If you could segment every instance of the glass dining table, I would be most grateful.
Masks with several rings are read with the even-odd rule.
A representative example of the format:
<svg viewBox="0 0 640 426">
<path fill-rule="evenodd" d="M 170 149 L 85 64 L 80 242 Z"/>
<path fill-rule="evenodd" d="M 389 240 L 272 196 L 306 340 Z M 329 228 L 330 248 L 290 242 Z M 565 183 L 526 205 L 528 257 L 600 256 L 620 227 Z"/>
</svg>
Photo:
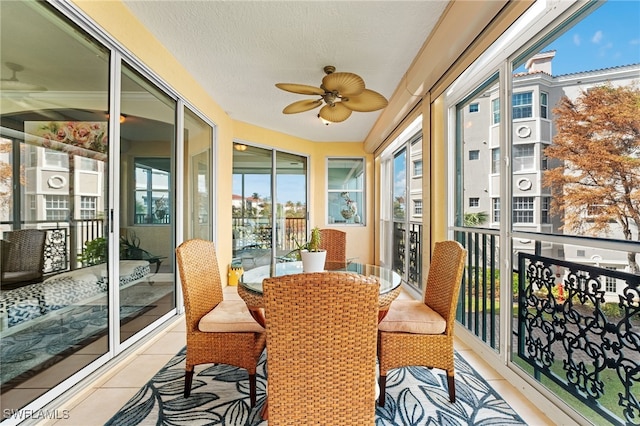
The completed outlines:
<svg viewBox="0 0 640 426">
<path fill-rule="evenodd" d="M 245 302 L 255 320 L 264 327 L 265 327 L 263 293 L 262 283 L 264 279 L 269 277 L 303 273 L 302 261 L 277 263 L 273 265 L 260 266 L 244 272 L 238 286 L 238 294 Z M 349 272 L 369 276 L 376 276 L 380 279 L 379 302 L 379 322 L 383 319 L 387 312 L 392 301 L 399 295 L 401 288 L 401 276 L 391 269 L 375 265 L 356 263 L 349 263 L 344 265 L 334 265 L 337 269 L 332 268 L 330 272 Z"/>
</svg>

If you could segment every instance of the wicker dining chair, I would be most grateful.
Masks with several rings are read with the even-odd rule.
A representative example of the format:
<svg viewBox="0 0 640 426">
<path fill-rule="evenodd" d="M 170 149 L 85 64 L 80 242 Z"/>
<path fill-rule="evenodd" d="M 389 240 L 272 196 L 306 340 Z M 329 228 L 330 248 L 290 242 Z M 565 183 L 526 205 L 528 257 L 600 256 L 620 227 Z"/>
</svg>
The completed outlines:
<svg viewBox="0 0 640 426">
<path fill-rule="evenodd" d="M 423 301 L 413 300 L 394 300 L 386 316 L 379 324 L 378 354 L 380 366 L 380 390 L 379 405 L 384 407 L 387 372 L 391 369 L 407 366 L 422 366 L 445 370 L 447 374 L 450 401 L 455 403 L 454 360 L 453 336 L 456 307 L 463 275 L 467 251 L 457 241 L 444 241 L 435 243 Z"/>
<path fill-rule="evenodd" d="M 184 299 L 186 322 L 186 356 L 184 397 L 189 397 L 195 365 L 213 363 L 227 364 L 246 369 L 249 373 L 250 401 L 252 407 L 256 401 L 256 372 L 258 360 L 265 346 L 266 332 L 253 318 L 243 300 L 223 300 L 222 288 L 215 248 L 212 242 L 200 239 L 194 239 L 183 242 L 176 250 L 177 260 Z"/>
<path fill-rule="evenodd" d="M 322 272 L 291 275 L 264 279 L 263 284 L 267 337 L 267 385 L 269 425 L 330 425 L 352 426 L 373 425 L 375 420 L 376 364 L 376 341 L 378 317 L 379 278 L 343 272 Z"/>
<path fill-rule="evenodd" d="M 346 232 L 334 229 L 321 229 L 320 232 L 321 237 L 320 244 L 320 248 L 326 250 L 325 269 L 328 270 L 333 270 L 344 269 L 347 263 L 346 256 Z"/>
<path fill-rule="evenodd" d="M 5 289 L 42 281 L 44 264 L 44 255 L 46 240 L 46 231 L 37 229 L 23 229 L 5 232 L 3 236 L 0 258 L 0 285 Z"/>
</svg>

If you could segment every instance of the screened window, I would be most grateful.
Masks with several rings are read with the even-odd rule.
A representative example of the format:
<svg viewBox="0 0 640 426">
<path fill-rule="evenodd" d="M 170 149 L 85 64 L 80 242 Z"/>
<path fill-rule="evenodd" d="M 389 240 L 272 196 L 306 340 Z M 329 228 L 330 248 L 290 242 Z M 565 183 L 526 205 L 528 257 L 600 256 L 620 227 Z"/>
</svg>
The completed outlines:
<svg viewBox="0 0 640 426">
<path fill-rule="evenodd" d="M 169 212 L 170 214 L 170 207 L 169 203 L 170 197 L 170 160 L 167 158 L 136 158 L 135 163 L 135 214 L 134 223 L 139 224 L 166 224 L 170 223 Z"/>
<path fill-rule="evenodd" d="M 477 197 L 471 197 L 473 198 L 469 198 L 469 207 L 479 207 L 479 198 Z"/>
<path fill-rule="evenodd" d="M 549 197 L 542 197 L 541 200 L 541 221 L 543 224 L 547 224 L 551 223 L 549 209 L 550 211 L 551 198 Z"/>
<path fill-rule="evenodd" d="M 532 117 L 532 92 L 524 92 L 522 93 L 517 93 L 513 94 L 512 101 L 512 119 L 528 118 Z"/>
<path fill-rule="evenodd" d="M 535 161 L 535 150 L 533 144 L 526 144 L 522 145 L 513 145 L 513 172 L 521 171 L 532 170 L 535 168 L 534 159 Z"/>
<path fill-rule="evenodd" d="M 55 221 L 60 220 L 67 220 L 69 217 L 69 200 L 67 195 L 45 195 L 45 199 L 46 219 Z"/>
<path fill-rule="evenodd" d="M 473 103 L 469 105 L 469 111 L 470 113 L 474 113 L 479 111 L 479 104 L 477 103 Z"/>
<path fill-rule="evenodd" d="M 547 113 L 548 115 L 548 94 L 544 92 L 540 92 L 540 117 L 543 118 L 548 118 Z"/>
<path fill-rule="evenodd" d="M 534 197 L 513 197 L 513 223 L 533 223 L 534 219 Z"/>
<path fill-rule="evenodd" d="M 422 215 L 422 212 L 423 204 L 422 200 L 414 200 L 414 215 Z"/>
<path fill-rule="evenodd" d="M 81 219 L 92 219 L 96 218 L 97 197 L 87 196 L 82 196 L 81 198 L 80 215 Z"/>
<path fill-rule="evenodd" d="M 364 223 L 365 212 L 364 211 L 364 159 L 360 158 L 329 158 L 327 165 L 328 187 L 328 215 L 329 223 L 358 224 Z"/>
<path fill-rule="evenodd" d="M 500 222 L 500 199 L 498 198 L 493 198 L 492 201 L 492 221 L 495 222 Z"/>
<path fill-rule="evenodd" d="M 500 152 L 499 148 L 495 148 L 493 149 L 492 150 L 492 154 L 491 173 L 492 173 L 496 174 L 500 172 Z"/>
<path fill-rule="evenodd" d="M 423 164 L 422 160 L 418 160 L 413 162 L 413 175 L 414 177 L 418 177 L 422 176 L 423 172 Z"/>
<path fill-rule="evenodd" d="M 492 124 L 496 124 L 500 123 L 500 102 L 499 98 L 498 98 L 491 100 L 492 116 Z"/>
<path fill-rule="evenodd" d="M 472 150 L 470 151 L 469 152 L 469 160 L 478 160 L 480 156 L 480 151 L 478 150 Z"/>
</svg>

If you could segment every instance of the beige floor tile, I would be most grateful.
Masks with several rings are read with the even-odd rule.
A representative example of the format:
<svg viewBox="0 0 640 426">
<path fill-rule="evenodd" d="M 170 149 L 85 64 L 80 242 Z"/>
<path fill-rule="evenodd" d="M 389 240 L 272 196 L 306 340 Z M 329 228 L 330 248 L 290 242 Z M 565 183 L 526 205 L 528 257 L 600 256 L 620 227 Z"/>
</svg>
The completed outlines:
<svg viewBox="0 0 640 426">
<path fill-rule="evenodd" d="M 186 338 L 184 332 L 175 332 L 171 331 L 164 334 L 144 351 L 144 354 L 150 355 L 161 354 L 167 354 L 172 356 L 178 353 L 186 344 Z"/>
<path fill-rule="evenodd" d="M 495 380 L 503 378 L 499 373 L 484 360 L 478 355 L 470 349 L 464 350 L 458 350 L 458 353 L 486 380 Z"/>
<path fill-rule="evenodd" d="M 502 397 L 522 418 L 528 425 L 535 426 L 555 425 L 556 424 L 531 402 L 524 398 L 521 392 L 504 379 L 498 380 L 486 380 Z"/>
<path fill-rule="evenodd" d="M 105 388 L 133 387 L 139 388 L 148 382 L 150 378 L 158 372 L 168 361 L 172 355 L 152 355 L 142 354 L 134 359 L 101 386 Z"/>
<path fill-rule="evenodd" d="M 130 388 L 101 388 L 94 391 L 81 401 L 75 406 L 70 408 L 68 414 L 68 418 L 59 420 L 53 424 L 57 426 L 95 426 L 102 425 L 114 415 L 139 389 L 137 386 Z"/>
</svg>

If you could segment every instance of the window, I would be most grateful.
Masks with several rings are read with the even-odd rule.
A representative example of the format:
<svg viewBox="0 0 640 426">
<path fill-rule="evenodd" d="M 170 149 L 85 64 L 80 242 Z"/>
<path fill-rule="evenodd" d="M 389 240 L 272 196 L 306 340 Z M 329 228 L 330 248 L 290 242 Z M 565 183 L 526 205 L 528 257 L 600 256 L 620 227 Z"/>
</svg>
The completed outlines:
<svg viewBox="0 0 640 426">
<path fill-rule="evenodd" d="M 524 92 L 522 93 L 517 93 L 513 94 L 512 99 L 512 118 L 515 119 L 528 118 L 532 117 L 532 92 Z"/>
<path fill-rule="evenodd" d="M 364 178 L 364 159 L 360 158 L 329 158 L 327 163 L 328 189 L 328 223 L 359 224 L 364 223 L 364 189 L 365 185 Z"/>
<path fill-rule="evenodd" d="M 551 198 L 549 197 L 542 197 L 541 200 L 541 223 L 546 224 L 547 224 L 551 223 L 549 211 L 550 210 L 550 206 Z"/>
<path fill-rule="evenodd" d="M 480 151 L 478 150 L 470 150 L 469 153 L 469 160 L 477 160 L 479 159 L 479 155 Z"/>
<path fill-rule="evenodd" d="M 496 148 L 492 149 L 492 154 L 491 173 L 495 174 L 500 173 L 500 152 L 499 148 Z"/>
<path fill-rule="evenodd" d="M 492 113 L 492 124 L 499 124 L 500 122 L 500 100 L 501 99 L 497 98 L 491 101 Z"/>
<path fill-rule="evenodd" d="M 479 104 L 477 103 L 473 103 L 469 105 L 469 111 L 470 113 L 474 113 L 479 111 Z"/>
<path fill-rule="evenodd" d="M 533 144 L 526 144 L 522 145 L 513 145 L 513 171 L 515 172 L 519 171 L 534 170 L 534 166 L 535 152 Z"/>
<path fill-rule="evenodd" d="M 477 197 L 471 197 L 473 198 L 469 198 L 469 207 L 479 207 L 479 198 Z"/>
<path fill-rule="evenodd" d="M 548 108 L 548 94 L 544 92 L 540 92 L 540 117 L 543 118 L 548 118 L 547 114 Z"/>
<path fill-rule="evenodd" d="M 80 219 L 92 219 L 96 218 L 96 213 L 97 197 L 87 196 L 81 196 L 80 215 Z"/>
<path fill-rule="evenodd" d="M 534 219 L 534 197 L 513 197 L 513 223 L 533 223 Z"/>
<path fill-rule="evenodd" d="M 423 164 L 422 160 L 417 160 L 413 162 L 413 176 L 416 177 L 421 177 L 423 173 Z"/>
<path fill-rule="evenodd" d="M 617 293 L 617 279 L 613 277 L 609 276 L 605 276 L 605 291 L 611 293 Z M 606 269 L 614 271 L 617 269 L 614 267 L 608 267 L 607 265 Z"/>
<path fill-rule="evenodd" d="M 134 224 L 166 224 L 170 223 L 170 207 L 169 203 L 170 195 L 170 160 L 167 158 L 135 158 L 135 209 Z"/>
<path fill-rule="evenodd" d="M 54 221 L 61 220 L 68 220 L 69 216 L 69 201 L 67 195 L 45 195 L 45 201 L 46 219 Z"/>
<path fill-rule="evenodd" d="M 78 167 L 79 170 L 88 171 L 98 171 L 98 161 L 95 160 L 90 158 L 82 157 L 78 158 L 79 162 Z"/>
<path fill-rule="evenodd" d="M 62 152 L 49 149 L 45 149 L 44 164 L 46 167 L 50 167 L 63 168 L 68 169 L 68 154 Z"/>
<path fill-rule="evenodd" d="M 422 215 L 422 208 L 423 204 L 422 200 L 414 200 L 414 215 Z"/>
<path fill-rule="evenodd" d="M 498 198 L 493 198 L 492 201 L 492 221 L 495 222 L 500 222 L 500 199 Z"/>
</svg>

